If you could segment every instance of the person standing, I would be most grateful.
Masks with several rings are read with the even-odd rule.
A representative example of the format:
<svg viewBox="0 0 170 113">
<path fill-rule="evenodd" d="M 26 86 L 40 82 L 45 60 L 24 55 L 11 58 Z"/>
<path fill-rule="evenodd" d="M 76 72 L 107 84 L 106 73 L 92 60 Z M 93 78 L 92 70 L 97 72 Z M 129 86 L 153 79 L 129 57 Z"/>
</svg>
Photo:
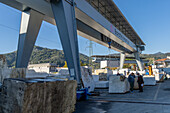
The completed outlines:
<svg viewBox="0 0 170 113">
<path fill-rule="evenodd" d="M 137 80 L 139 88 L 139 92 L 143 92 L 143 88 L 144 82 L 143 77 L 138 73 L 137 72 L 138 78 L 138 80 Z"/>
<path fill-rule="evenodd" d="M 132 73 L 128 76 L 128 80 L 130 84 L 130 91 L 133 92 L 134 85 L 135 77 L 134 73 Z"/>
</svg>

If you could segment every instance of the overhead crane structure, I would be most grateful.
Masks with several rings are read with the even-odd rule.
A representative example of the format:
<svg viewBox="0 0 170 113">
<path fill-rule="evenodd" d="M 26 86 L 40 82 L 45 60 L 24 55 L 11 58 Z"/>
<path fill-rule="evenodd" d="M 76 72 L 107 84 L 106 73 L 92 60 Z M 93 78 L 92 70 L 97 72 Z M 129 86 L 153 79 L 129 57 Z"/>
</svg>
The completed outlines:
<svg viewBox="0 0 170 113">
<path fill-rule="evenodd" d="M 0 2 L 17 9 L 22 11 L 20 30 L 18 45 L 17 58 L 16 63 L 16 67 L 20 68 L 27 67 L 32 51 L 40 29 L 42 21 L 46 21 L 52 24 L 57 26 L 66 60 L 69 68 L 70 76 L 72 76 L 76 79 L 78 83 L 80 83 L 81 73 L 79 58 L 79 51 L 78 47 L 77 34 L 92 41 L 96 42 L 107 47 L 109 46 L 107 42 L 111 42 L 110 47 L 115 50 L 121 53 L 120 58 L 120 69 L 122 68 L 125 60 L 126 54 L 134 54 L 140 69 L 143 70 L 143 64 L 142 64 L 139 56 L 141 51 L 144 50 L 144 43 L 132 27 L 112 0 L 0 0 Z"/>
</svg>

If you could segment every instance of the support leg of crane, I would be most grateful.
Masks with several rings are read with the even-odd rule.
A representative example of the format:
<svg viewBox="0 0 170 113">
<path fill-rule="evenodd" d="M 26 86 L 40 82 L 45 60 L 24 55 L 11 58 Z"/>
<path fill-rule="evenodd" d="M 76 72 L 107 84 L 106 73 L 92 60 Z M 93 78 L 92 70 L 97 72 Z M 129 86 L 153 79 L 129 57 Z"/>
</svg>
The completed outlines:
<svg viewBox="0 0 170 113">
<path fill-rule="evenodd" d="M 125 61 L 125 57 L 126 57 L 125 53 L 120 53 L 120 68 L 118 69 L 123 69 L 123 66 Z"/>
<path fill-rule="evenodd" d="M 29 60 L 35 43 L 38 34 L 44 17 L 44 15 L 32 9 L 27 12 L 22 12 L 21 22 L 20 29 L 19 39 L 18 46 L 17 56 L 16 63 L 16 68 L 26 68 L 28 65 Z"/>
<path fill-rule="evenodd" d="M 142 62 L 140 58 L 140 56 L 138 52 L 134 53 L 135 58 L 137 63 L 140 70 L 143 71 L 144 69 L 143 63 Z"/>
<path fill-rule="evenodd" d="M 77 81 L 79 85 L 80 84 L 81 72 L 79 58 L 78 44 L 77 37 L 77 30 L 75 22 L 76 21 L 74 17 L 75 12 L 74 12 L 73 8 L 74 8 L 71 4 L 64 0 L 59 0 L 61 1 L 51 1 L 51 5 L 54 16 L 60 37 L 60 38 L 62 45 L 64 53 L 68 66 L 70 74 L 70 76 L 74 77 Z"/>
</svg>

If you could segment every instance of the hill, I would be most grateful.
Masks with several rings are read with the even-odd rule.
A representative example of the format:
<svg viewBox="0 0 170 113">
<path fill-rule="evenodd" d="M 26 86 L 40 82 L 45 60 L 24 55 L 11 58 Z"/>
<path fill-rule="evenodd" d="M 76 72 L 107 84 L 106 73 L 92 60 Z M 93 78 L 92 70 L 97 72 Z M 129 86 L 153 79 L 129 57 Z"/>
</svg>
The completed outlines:
<svg viewBox="0 0 170 113">
<path fill-rule="evenodd" d="M 59 66 L 61 67 L 64 66 L 65 62 L 65 59 L 64 54 L 62 50 L 52 49 L 45 48 L 37 46 L 35 46 L 32 53 L 30 60 L 30 64 L 45 63 L 55 63 Z M 15 51 L 7 54 L 5 54 L 7 61 L 8 66 L 11 67 L 15 66 L 16 54 L 17 52 Z M 88 64 L 88 59 L 89 57 L 85 55 L 80 53 L 80 61 L 85 64 Z"/>
<path fill-rule="evenodd" d="M 30 60 L 30 64 L 47 63 L 55 63 L 60 67 L 64 66 L 65 62 L 65 59 L 64 54 L 62 50 L 52 49 L 45 48 L 37 46 L 35 46 L 32 53 Z M 165 58 L 168 56 L 170 56 L 170 53 L 165 53 L 157 52 L 159 53 L 151 54 L 141 54 L 141 57 L 144 57 L 148 59 L 149 60 L 153 60 L 154 57 L 155 60 Z M 5 54 L 7 61 L 8 66 L 11 67 L 15 66 L 16 55 L 16 51 L 10 53 L 6 54 Z M 85 55 L 80 53 L 80 60 L 83 64 L 87 65 L 88 63 L 89 57 Z M 97 64 L 94 64 L 95 68 L 99 68 L 99 63 L 95 63 Z M 120 55 L 118 54 L 111 54 L 114 55 Z"/>
<path fill-rule="evenodd" d="M 149 58 L 154 58 L 155 60 L 160 59 L 167 58 L 167 56 L 170 56 L 170 53 L 165 53 L 157 52 L 159 53 L 151 54 L 141 54 L 142 57 Z"/>
</svg>

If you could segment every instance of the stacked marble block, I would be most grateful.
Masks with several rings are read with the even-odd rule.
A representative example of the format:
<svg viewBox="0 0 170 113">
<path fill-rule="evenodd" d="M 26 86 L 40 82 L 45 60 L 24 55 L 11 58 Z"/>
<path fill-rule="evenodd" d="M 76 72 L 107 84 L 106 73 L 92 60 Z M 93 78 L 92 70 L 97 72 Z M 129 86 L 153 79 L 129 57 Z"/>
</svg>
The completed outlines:
<svg viewBox="0 0 170 113">
<path fill-rule="evenodd" d="M 164 80 L 165 75 L 163 74 L 155 74 L 155 80 L 158 82 L 163 82 Z"/>
<path fill-rule="evenodd" d="M 143 76 L 144 81 L 144 85 L 147 85 L 145 86 L 150 85 L 148 86 L 152 85 L 156 85 L 156 83 L 155 76 Z"/>
<path fill-rule="evenodd" d="M 73 112 L 75 108 L 76 98 L 76 89 L 77 85 L 76 81 L 60 81 L 52 79 L 29 79 L 31 80 L 25 79 L 13 79 L 9 78 L 4 80 L 3 88 L 2 93 L 0 98 L 1 102 L 0 105 L 1 109 L 0 113 L 69 113 Z"/>
<path fill-rule="evenodd" d="M 126 78 L 122 81 L 120 77 L 122 76 L 110 76 L 109 79 L 109 93 L 125 93 L 129 91 L 130 90 L 130 86 L 127 78 L 125 77 Z"/>
</svg>

